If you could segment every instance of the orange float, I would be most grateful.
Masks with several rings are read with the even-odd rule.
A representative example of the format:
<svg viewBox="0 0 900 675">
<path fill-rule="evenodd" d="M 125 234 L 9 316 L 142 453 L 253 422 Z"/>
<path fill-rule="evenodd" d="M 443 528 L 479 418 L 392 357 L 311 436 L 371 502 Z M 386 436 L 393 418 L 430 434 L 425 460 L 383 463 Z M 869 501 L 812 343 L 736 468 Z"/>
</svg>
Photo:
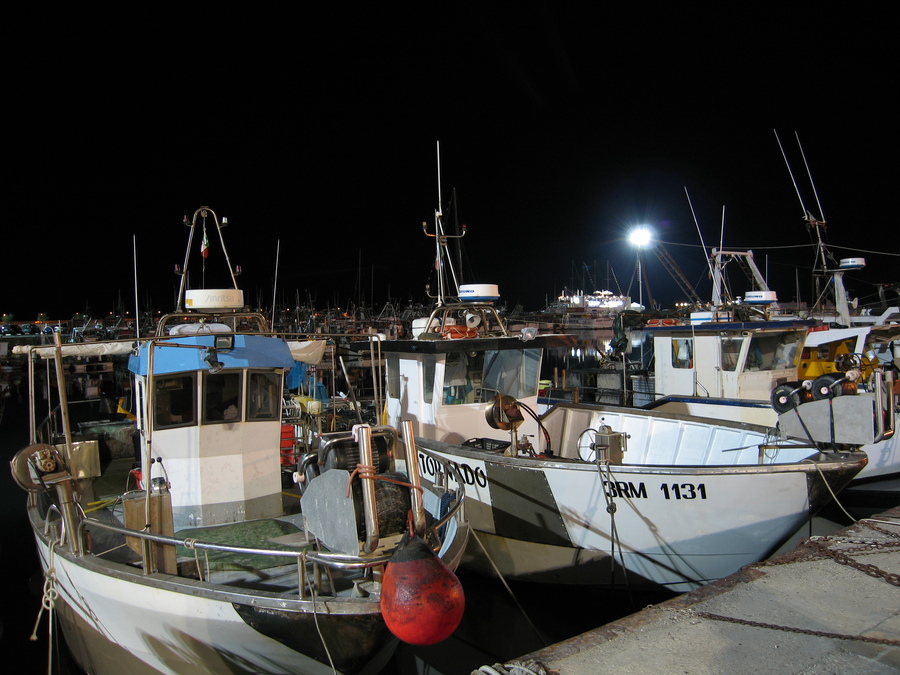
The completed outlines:
<svg viewBox="0 0 900 675">
<path fill-rule="evenodd" d="M 455 575 L 420 537 L 405 535 L 398 549 L 386 565 L 381 592 L 381 612 L 387 626 L 392 633 L 401 640 L 411 645 L 431 645 L 442 641 L 451 635 L 462 619 L 465 603 L 464 594 L 461 583 Z"/>
</svg>

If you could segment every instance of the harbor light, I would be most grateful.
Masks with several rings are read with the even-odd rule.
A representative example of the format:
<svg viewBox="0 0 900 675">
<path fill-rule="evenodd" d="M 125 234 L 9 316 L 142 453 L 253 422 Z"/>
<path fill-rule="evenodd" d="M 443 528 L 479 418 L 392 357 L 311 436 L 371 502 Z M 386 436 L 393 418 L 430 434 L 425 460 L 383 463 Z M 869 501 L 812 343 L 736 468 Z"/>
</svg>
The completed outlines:
<svg viewBox="0 0 900 675">
<path fill-rule="evenodd" d="M 639 226 L 630 232 L 629 236 L 629 240 L 632 245 L 636 247 L 637 251 L 637 271 L 639 291 L 639 304 L 643 312 L 642 281 L 643 273 L 641 265 L 641 248 L 645 247 L 651 243 L 653 237 L 650 228 L 643 226 Z"/>
<path fill-rule="evenodd" d="M 652 240 L 652 232 L 647 228 L 642 226 L 631 231 L 629 235 L 629 240 L 631 244 L 639 248 L 647 246 Z"/>
</svg>

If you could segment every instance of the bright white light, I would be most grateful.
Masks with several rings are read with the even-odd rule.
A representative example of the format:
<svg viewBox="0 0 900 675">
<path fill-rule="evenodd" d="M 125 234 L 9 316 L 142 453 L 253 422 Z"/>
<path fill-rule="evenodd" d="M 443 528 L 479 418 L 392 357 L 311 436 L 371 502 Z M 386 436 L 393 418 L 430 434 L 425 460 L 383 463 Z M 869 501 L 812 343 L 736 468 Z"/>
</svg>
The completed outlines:
<svg viewBox="0 0 900 675">
<path fill-rule="evenodd" d="M 652 233 L 648 228 L 640 227 L 631 231 L 629 235 L 629 240 L 631 244 L 639 248 L 648 245 L 652 239 Z"/>
</svg>

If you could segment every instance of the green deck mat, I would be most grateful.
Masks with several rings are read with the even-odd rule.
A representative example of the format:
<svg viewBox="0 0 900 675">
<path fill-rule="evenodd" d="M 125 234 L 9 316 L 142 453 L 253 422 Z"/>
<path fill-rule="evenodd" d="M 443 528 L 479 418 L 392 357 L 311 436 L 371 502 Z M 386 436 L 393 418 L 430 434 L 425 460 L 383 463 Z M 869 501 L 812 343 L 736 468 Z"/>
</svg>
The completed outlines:
<svg viewBox="0 0 900 675">
<path fill-rule="evenodd" d="M 259 548 L 296 551 L 302 544 L 290 546 L 273 541 L 287 535 L 299 533 L 300 529 L 290 523 L 274 519 L 267 519 L 214 526 L 181 530 L 174 535 L 180 539 L 195 539 L 202 542 L 248 548 Z M 296 563 L 296 556 L 268 556 L 245 553 L 197 550 L 200 560 L 208 560 L 211 568 L 219 570 L 266 569 Z M 176 546 L 177 557 L 194 557 L 196 551 L 182 546 Z"/>
</svg>

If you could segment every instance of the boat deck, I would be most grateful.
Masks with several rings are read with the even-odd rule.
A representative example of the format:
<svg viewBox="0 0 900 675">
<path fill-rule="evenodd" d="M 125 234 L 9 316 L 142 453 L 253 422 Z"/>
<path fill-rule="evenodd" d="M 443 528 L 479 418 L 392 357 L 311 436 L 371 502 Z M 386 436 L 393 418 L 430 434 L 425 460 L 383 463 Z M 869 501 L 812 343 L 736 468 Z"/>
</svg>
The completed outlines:
<svg viewBox="0 0 900 675">
<path fill-rule="evenodd" d="M 895 586 L 900 582 L 900 506 L 824 537 L 805 541 L 795 549 L 764 562 L 748 566 L 729 577 L 516 660 L 519 664 L 535 661 L 547 669 L 567 675 L 593 675 L 599 672 L 634 673 L 691 673 L 695 675 L 726 673 L 776 674 L 841 672 L 874 675 L 900 672 L 900 594 Z"/>
<path fill-rule="evenodd" d="M 184 529 L 174 532 L 174 538 L 249 549 L 246 551 L 196 551 L 180 545 L 175 547 L 175 558 L 181 576 L 192 578 L 205 577 L 208 581 L 243 588 L 251 587 L 283 593 L 294 593 L 298 590 L 297 553 L 315 551 L 315 546 L 304 530 L 304 520 L 300 510 L 300 491 L 294 486 L 281 492 L 285 514 L 279 517 Z M 134 479 L 128 475 L 132 465 L 132 459 L 112 459 L 93 486 L 98 505 L 117 500 L 126 487 L 134 488 Z M 127 547 L 110 544 L 103 558 L 140 566 L 140 555 Z M 121 502 L 116 502 L 112 512 L 103 515 L 95 511 L 91 515 L 121 526 L 123 517 Z M 329 583 L 336 586 L 330 590 L 336 593 L 343 593 L 354 587 L 352 581 L 340 581 L 329 575 Z M 382 554 L 387 547 L 396 545 L 400 535 L 382 537 L 373 555 Z M 252 549 L 284 549 L 285 557 L 255 554 Z M 102 531 L 94 535 L 98 540 L 105 535 Z M 112 538 L 117 545 L 121 538 Z"/>
</svg>

